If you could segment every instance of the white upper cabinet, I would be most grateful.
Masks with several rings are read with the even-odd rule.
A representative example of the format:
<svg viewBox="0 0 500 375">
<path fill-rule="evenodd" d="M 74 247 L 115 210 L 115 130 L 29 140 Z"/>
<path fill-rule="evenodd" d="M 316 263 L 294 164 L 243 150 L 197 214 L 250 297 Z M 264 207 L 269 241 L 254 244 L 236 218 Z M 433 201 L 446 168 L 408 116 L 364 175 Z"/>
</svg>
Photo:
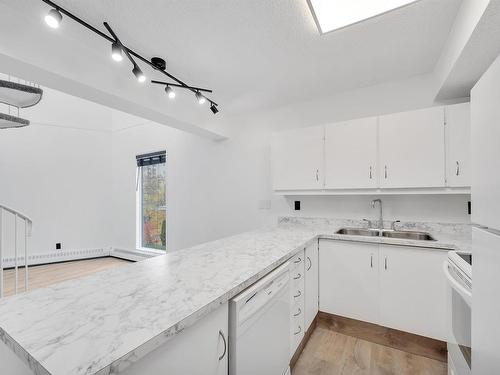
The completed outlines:
<svg viewBox="0 0 500 375">
<path fill-rule="evenodd" d="M 445 127 L 446 141 L 446 174 L 447 186 L 452 187 L 470 187 L 470 147 L 471 143 L 470 132 L 470 106 L 468 102 L 462 104 L 454 105 L 445 107 L 445 115 L 446 123 Z"/>
<path fill-rule="evenodd" d="M 445 153 L 444 130 L 444 107 L 433 107 L 427 109 L 381 116 L 379 121 L 380 177 L 380 188 L 404 188 L 445 187 L 445 174 L 444 157 Z"/>
<path fill-rule="evenodd" d="M 273 185 L 274 190 L 301 190 L 322 189 L 324 178 L 323 174 L 324 156 L 324 126 L 316 126 L 289 131 L 280 133 L 272 137 L 271 144 L 271 165 Z"/>
<path fill-rule="evenodd" d="M 325 126 L 325 189 L 340 189 L 373 188 L 377 188 L 377 117 L 372 117 L 336 123 Z"/>
<path fill-rule="evenodd" d="M 434 107 L 420 110 L 346 121 L 322 126 L 303 128 L 273 135 L 271 145 L 271 163 L 273 183 L 273 189 L 279 191 L 308 191 L 313 194 L 323 189 L 322 194 L 341 194 L 350 189 L 370 193 L 370 189 L 406 189 L 405 192 L 420 191 L 430 189 L 437 193 L 455 193 L 460 190 L 466 192 L 471 184 L 470 149 L 471 145 L 470 110 L 468 103 L 443 107 Z"/>
</svg>

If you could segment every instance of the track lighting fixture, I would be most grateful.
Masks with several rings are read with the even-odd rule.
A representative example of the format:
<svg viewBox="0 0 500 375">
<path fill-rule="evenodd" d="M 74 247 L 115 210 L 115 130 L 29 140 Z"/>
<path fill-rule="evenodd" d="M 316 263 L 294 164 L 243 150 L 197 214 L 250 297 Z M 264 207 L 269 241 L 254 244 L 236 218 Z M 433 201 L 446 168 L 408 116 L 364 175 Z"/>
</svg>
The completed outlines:
<svg viewBox="0 0 500 375">
<path fill-rule="evenodd" d="M 134 67 L 132 71 L 133 73 L 136 77 L 138 82 L 141 83 L 145 82 L 146 78 L 141 69 L 140 69 L 138 65 L 134 65 Z"/>
<path fill-rule="evenodd" d="M 45 17 L 45 21 L 49 27 L 56 29 L 60 26 L 60 22 L 62 21 L 62 16 L 60 12 L 57 9 L 53 8 L 48 13 Z"/>
<path fill-rule="evenodd" d="M 112 43 L 112 59 L 118 62 L 121 62 L 123 59 L 122 48 L 119 42 L 116 41 Z"/>
<path fill-rule="evenodd" d="M 198 100 L 199 105 L 200 104 L 204 104 L 206 102 L 206 98 L 198 91 L 196 91 L 195 95 L 197 100 Z"/>
<path fill-rule="evenodd" d="M 40 0 L 50 6 L 51 8 L 45 18 L 45 22 L 52 28 L 58 28 L 62 20 L 63 14 L 70 19 L 96 34 L 107 41 L 111 43 L 111 56 L 114 61 L 122 61 L 125 57 L 129 60 L 133 67 L 132 71 L 138 82 L 142 83 L 146 81 L 146 77 L 138 64 L 139 60 L 142 64 L 147 65 L 155 71 L 168 77 L 169 82 L 155 81 L 150 81 L 153 83 L 165 85 L 165 92 L 170 99 L 175 98 L 176 94 L 173 87 L 191 91 L 195 96 L 199 104 L 203 104 L 208 100 L 210 104 L 210 110 L 215 114 L 219 112 L 217 103 L 205 96 L 207 92 L 211 94 L 212 90 L 204 88 L 189 85 L 173 75 L 166 70 L 166 63 L 164 59 L 160 57 L 154 57 L 150 60 L 125 46 L 111 28 L 107 22 L 103 23 L 109 34 L 103 32 L 50 0 Z"/>
<path fill-rule="evenodd" d="M 171 99 L 175 98 L 176 94 L 173 89 L 172 89 L 170 85 L 166 85 L 165 90 L 165 91 L 170 99 Z"/>
</svg>

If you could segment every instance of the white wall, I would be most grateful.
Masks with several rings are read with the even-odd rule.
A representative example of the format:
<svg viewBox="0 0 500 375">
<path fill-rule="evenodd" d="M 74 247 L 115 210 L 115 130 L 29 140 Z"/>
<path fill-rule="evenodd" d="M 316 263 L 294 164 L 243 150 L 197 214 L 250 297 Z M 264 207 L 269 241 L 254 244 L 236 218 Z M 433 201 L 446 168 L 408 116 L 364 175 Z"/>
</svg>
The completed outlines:
<svg viewBox="0 0 500 375">
<path fill-rule="evenodd" d="M 270 199 L 267 173 L 266 143 L 262 141 L 264 135 L 257 132 L 248 133 L 244 132 L 232 139 L 221 142 L 214 142 L 171 128 L 137 119 L 139 126 L 136 126 L 119 113 L 114 119 L 114 127 L 119 128 L 122 123 L 127 123 L 129 127 L 114 132 L 112 158 L 113 184 L 112 188 L 113 208 L 114 247 L 121 249 L 135 249 L 135 217 L 136 213 L 135 200 L 135 155 L 165 149 L 167 153 L 167 246 L 169 250 L 177 250 L 196 244 L 257 228 L 261 225 L 261 216 L 259 210 L 259 199 Z"/>
<path fill-rule="evenodd" d="M 110 194 L 111 180 L 110 174 L 111 114 L 106 108 L 50 89 L 44 89 L 44 97 L 37 106 L 21 111 L 21 116 L 31 120 L 31 125 L 25 128 L 0 130 L 0 203 L 21 211 L 33 219 L 33 236 L 30 240 L 30 253 L 43 253 L 55 251 L 55 242 L 62 242 L 63 250 L 106 247 L 111 244 L 110 228 L 111 216 Z"/>
</svg>

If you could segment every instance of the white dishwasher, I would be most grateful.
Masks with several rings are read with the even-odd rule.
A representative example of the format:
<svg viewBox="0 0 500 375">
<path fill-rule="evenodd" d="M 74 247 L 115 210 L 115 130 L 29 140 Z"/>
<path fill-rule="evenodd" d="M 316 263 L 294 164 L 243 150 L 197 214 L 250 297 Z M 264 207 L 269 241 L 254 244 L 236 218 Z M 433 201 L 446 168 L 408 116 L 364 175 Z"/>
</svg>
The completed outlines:
<svg viewBox="0 0 500 375">
<path fill-rule="evenodd" d="M 273 271 L 231 300 L 229 306 L 229 375 L 280 375 L 289 374 L 290 346 L 290 295 L 289 266 L 288 262 Z"/>
</svg>

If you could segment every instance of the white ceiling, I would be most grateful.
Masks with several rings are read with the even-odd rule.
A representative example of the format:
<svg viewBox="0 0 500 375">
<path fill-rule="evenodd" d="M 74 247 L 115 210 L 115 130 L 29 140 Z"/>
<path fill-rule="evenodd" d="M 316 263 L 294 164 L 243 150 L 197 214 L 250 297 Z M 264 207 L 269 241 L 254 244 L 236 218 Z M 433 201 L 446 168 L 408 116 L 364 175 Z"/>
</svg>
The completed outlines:
<svg viewBox="0 0 500 375">
<path fill-rule="evenodd" d="M 243 114 L 250 111 L 262 110 L 333 94 L 357 88 L 431 72 L 440 54 L 462 0 L 423 0 L 409 6 L 353 26 L 320 36 L 306 0 L 144 0 L 55 0 L 62 6 L 102 30 L 102 21 L 108 21 L 125 44 L 146 56 L 160 55 L 166 58 L 168 70 L 191 84 L 214 89 L 213 99 L 220 103 L 222 116 Z M 202 123 L 213 116 L 207 108 L 200 110 L 190 94 L 178 95 L 174 103 L 168 103 L 160 87 L 137 88 L 127 65 L 117 68 L 108 55 L 110 46 L 66 18 L 58 31 L 47 29 L 41 20 L 48 7 L 40 0 L 0 0 L 1 5 L 15 12 L 0 17 L 4 24 L 15 15 L 23 14 L 25 25 L 17 21 L 18 30 L 12 30 L 12 20 L 9 29 L 10 47 L 20 57 L 20 50 L 34 48 L 33 44 L 42 42 L 25 36 L 30 32 L 44 38 L 43 42 L 51 46 L 46 58 L 63 60 L 65 70 L 74 69 L 78 77 L 87 78 L 87 84 L 98 85 L 91 80 L 100 74 L 109 76 L 100 89 L 109 92 L 111 87 L 136 102 L 135 96 L 139 92 L 155 110 L 193 124 Z M 44 65 L 44 57 L 38 53 L 33 64 Z M 70 43 L 74 48 L 56 48 Z M 75 62 L 74 67 L 67 65 L 70 58 Z"/>
</svg>

